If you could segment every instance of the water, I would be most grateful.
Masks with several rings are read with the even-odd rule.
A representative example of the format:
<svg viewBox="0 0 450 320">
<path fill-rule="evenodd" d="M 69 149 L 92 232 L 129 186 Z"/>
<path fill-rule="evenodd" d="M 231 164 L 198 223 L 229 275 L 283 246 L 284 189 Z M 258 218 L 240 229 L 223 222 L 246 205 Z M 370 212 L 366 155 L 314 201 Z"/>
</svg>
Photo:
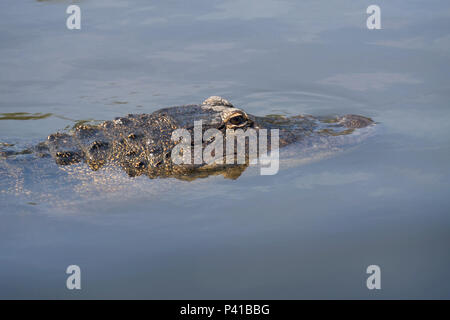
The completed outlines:
<svg viewBox="0 0 450 320">
<path fill-rule="evenodd" d="M 74 192 L 50 189 L 48 197 L 32 203 L 25 195 L 3 198 L 0 213 L 0 298 L 399 298 L 450 298 L 450 285 L 447 275 L 450 266 L 449 243 L 450 112 L 449 107 L 450 6 L 447 1 L 377 1 L 382 11 L 382 30 L 367 30 L 365 11 L 372 1 L 242 1 L 193 1 L 182 3 L 163 1 L 96 0 L 79 2 L 82 12 L 82 29 L 70 31 L 65 28 L 65 9 L 72 1 L 23 1 L 3 0 L 0 5 L 0 140 L 22 143 L 35 142 L 79 120 L 104 120 L 130 113 L 150 112 L 166 106 L 200 102 L 210 95 L 222 95 L 251 114 L 337 114 L 354 113 L 369 116 L 379 122 L 380 134 L 357 148 L 330 157 L 281 170 L 275 177 L 245 174 L 236 181 L 213 177 L 192 182 L 140 179 L 113 184 L 122 188 L 113 190 L 86 185 Z M 82 271 L 82 291 L 69 291 L 65 287 L 67 265 L 78 264 Z M 373 264 L 381 266 L 383 289 L 369 291 L 366 286 L 366 267 Z M 12 120 L 19 113 L 28 120 Z"/>
</svg>

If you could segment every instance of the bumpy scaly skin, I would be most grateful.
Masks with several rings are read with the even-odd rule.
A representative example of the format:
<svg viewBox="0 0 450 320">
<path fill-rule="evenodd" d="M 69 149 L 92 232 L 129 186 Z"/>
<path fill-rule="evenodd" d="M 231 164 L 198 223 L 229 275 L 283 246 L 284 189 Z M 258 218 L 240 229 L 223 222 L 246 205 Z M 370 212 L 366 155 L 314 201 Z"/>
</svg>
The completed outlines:
<svg viewBox="0 0 450 320">
<path fill-rule="evenodd" d="M 59 165 L 69 165 L 85 161 L 94 172 L 105 165 L 121 166 L 130 176 L 136 176 L 144 174 L 151 178 L 158 177 L 172 177 L 183 178 L 205 176 L 218 172 L 232 178 L 238 177 L 247 165 L 176 165 L 172 163 L 171 152 L 176 143 L 171 139 L 174 129 L 186 129 L 192 134 L 195 121 L 202 120 L 203 131 L 212 128 L 220 130 L 225 135 L 226 129 L 279 129 L 280 147 L 306 139 L 313 135 L 329 136 L 350 134 L 354 130 L 373 124 L 372 120 L 363 116 L 350 115 L 334 118 L 316 118 L 311 116 L 279 117 L 270 116 L 266 117 L 259 117 L 247 114 L 221 97 L 213 96 L 204 101 L 201 105 L 188 105 L 161 109 L 150 114 L 132 114 L 96 125 L 79 125 L 70 133 L 57 133 L 49 135 L 47 141 L 40 144 L 32 150 L 39 156 L 43 157 L 51 155 Z"/>
</svg>

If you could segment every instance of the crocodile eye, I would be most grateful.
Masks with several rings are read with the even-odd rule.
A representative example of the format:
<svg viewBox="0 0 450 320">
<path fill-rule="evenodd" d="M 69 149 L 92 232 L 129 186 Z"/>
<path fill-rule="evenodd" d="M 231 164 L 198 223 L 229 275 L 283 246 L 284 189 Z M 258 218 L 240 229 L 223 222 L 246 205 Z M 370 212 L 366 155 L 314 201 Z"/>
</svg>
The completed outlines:
<svg viewBox="0 0 450 320">
<path fill-rule="evenodd" d="M 245 115 L 239 114 L 236 115 L 231 117 L 227 120 L 227 127 L 231 128 L 236 127 L 242 127 L 246 125 L 248 121 L 248 119 Z"/>
<path fill-rule="evenodd" d="M 242 116 L 235 116 L 237 117 L 232 117 L 229 121 L 230 124 L 235 125 L 239 125 L 245 122 L 246 121 L 244 117 Z"/>
</svg>

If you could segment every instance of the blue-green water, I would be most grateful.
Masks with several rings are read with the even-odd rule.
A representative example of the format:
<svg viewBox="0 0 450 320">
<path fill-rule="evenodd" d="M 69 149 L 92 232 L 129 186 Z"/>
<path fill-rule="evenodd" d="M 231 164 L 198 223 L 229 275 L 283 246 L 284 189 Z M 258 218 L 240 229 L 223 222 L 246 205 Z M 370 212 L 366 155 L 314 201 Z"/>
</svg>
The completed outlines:
<svg viewBox="0 0 450 320">
<path fill-rule="evenodd" d="M 366 9 L 372 1 L 191 1 L 187 2 L 107 0 L 79 1 L 82 13 L 82 30 L 67 30 L 65 10 L 72 1 L 1 1 L 0 6 L 0 113 L 52 114 L 35 120 L 0 120 L 0 142 L 34 143 L 80 119 L 104 120 L 131 113 L 151 112 L 165 106 L 200 102 L 210 95 L 222 95 L 251 114 L 361 114 L 379 121 L 380 133 L 359 147 L 330 157 L 281 170 L 275 177 L 245 174 L 235 181 L 216 177 L 189 182 L 145 179 L 117 180 L 84 185 L 71 191 L 43 185 L 39 199 L 30 203 L 27 193 L 0 197 L 0 298 L 370 298 L 450 298 L 449 268 L 450 218 L 450 84 L 450 4 L 446 1 L 376 1 L 381 8 L 382 30 L 367 30 Z M 82 291 L 70 291 L 65 288 L 67 265 L 78 264 L 82 271 Z M 382 290 L 366 289 L 366 267 L 373 264 L 381 266 Z"/>
</svg>

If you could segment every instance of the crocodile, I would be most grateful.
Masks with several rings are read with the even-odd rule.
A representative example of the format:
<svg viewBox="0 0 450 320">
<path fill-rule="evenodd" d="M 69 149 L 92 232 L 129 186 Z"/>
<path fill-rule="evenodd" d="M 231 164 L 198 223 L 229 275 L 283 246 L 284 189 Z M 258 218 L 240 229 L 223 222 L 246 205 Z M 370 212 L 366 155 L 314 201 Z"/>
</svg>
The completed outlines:
<svg viewBox="0 0 450 320">
<path fill-rule="evenodd" d="M 297 149 L 330 148 L 337 144 L 344 144 L 351 140 L 344 137 L 358 137 L 358 132 L 375 124 L 372 119 L 358 115 L 350 115 L 327 117 L 316 117 L 308 115 L 300 115 L 288 117 L 279 115 L 259 116 L 249 114 L 220 96 L 211 96 L 202 103 L 164 108 L 149 114 L 132 114 L 95 124 L 78 124 L 70 130 L 50 134 L 47 140 L 25 150 L 15 151 L 6 149 L 6 144 L 0 148 L 0 161 L 9 161 L 22 155 L 37 159 L 52 159 L 59 167 L 86 164 L 91 171 L 98 171 L 102 168 L 115 167 L 125 171 L 129 177 L 146 176 L 150 178 L 175 178 L 188 180 L 220 174 L 227 178 L 236 179 L 250 165 L 247 156 L 245 163 L 228 163 L 223 160 L 211 164 L 195 163 L 175 164 L 171 153 L 180 141 L 173 139 L 173 132 L 178 129 L 182 129 L 194 136 L 194 121 L 202 121 L 202 134 L 209 129 L 214 129 L 224 134 L 239 129 L 246 132 L 250 129 L 260 132 L 261 128 L 271 132 L 276 128 L 278 133 L 278 147 L 283 148 L 289 145 L 295 145 Z M 236 146 L 231 150 L 223 151 L 223 157 L 230 152 L 236 155 Z M 201 141 L 203 150 L 210 141 Z M 271 151 L 271 139 L 268 139 L 268 150 Z M 245 151 L 249 150 L 247 145 Z"/>
</svg>

